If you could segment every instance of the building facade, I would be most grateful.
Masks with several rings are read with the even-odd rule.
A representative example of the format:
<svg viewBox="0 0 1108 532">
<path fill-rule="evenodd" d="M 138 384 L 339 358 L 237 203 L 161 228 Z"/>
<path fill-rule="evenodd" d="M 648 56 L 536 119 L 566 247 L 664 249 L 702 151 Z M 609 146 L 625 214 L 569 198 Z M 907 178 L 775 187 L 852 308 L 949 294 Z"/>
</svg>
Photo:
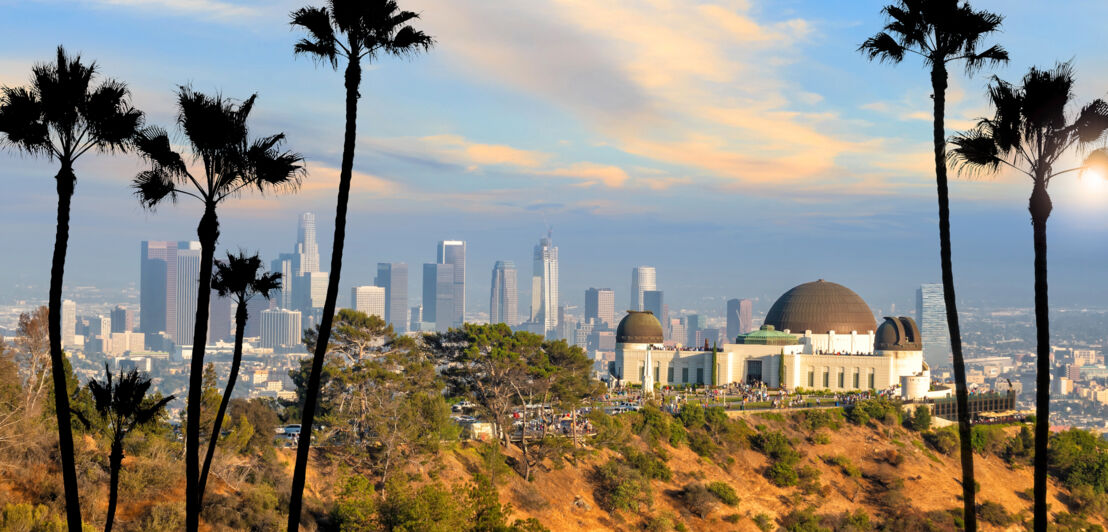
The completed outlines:
<svg viewBox="0 0 1108 532">
<path fill-rule="evenodd" d="M 454 325 L 455 315 L 454 296 L 455 292 L 455 278 L 452 264 L 423 264 L 423 290 L 422 321 L 426 323 L 432 323 L 435 331 L 444 332 Z"/>
<path fill-rule="evenodd" d="M 452 284 L 453 294 L 452 299 L 454 308 L 452 315 L 451 326 L 460 326 L 464 323 L 466 310 L 466 242 L 459 240 L 445 240 L 439 242 L 437 248 L 437 264 L 452 264 L 453 278 Z"/>
<path fill-rule="evenodd" d="M 631 276 L 630 310 L 640 311 L 644 310 L 644 292 L 657 289 L 656 271 L 654 267 L 643 266 L 633 268 Z"/>
<path fill-rule="evenodd" d="M 385 291 L 385 312 L 384 320 L 393 326 L 393 330 L 399 334 L 409 331 L 408 310 L 408 268 L 406 263 L 399 262 L 391 263 L 378 263 L 374 284 L 379 287 L 383 287 Z"/>
<path fill-rule="evenodd" d="M 353 309 L 368 315 L 375 315 L 382 319 L 387 321 L 385 317 L 386 311 L 386 288 L 378 286 L 357 286 L 352 288 L 351 299 Z"/>
<path fill-rule="evenodd" d="M 726 334 L 728 342 L 732 342 L 741 334 L 752 332 L 753 328 L 752 305 L 752 301 L 748 299 L 731 299 L 727 301 L 726 314 Z"/>
<path fill-rule="evenodd" d="M 534 248 L 533 259 L 533 272 L 531 286 L 531 322 L 536 325 L 536 330 L 541 329 L 544 334 L 548 334 L 556 328 L 558 321 L 557 311 L 559 304 L 559 273 L 558 248 L 553 245 L 549 232 Z"/>
<path fill-rule="evenodd" d="M 302 345 L 301 312 L 284 309 L 273 309 L 261 311 L 260 342 L 262 347 L 276 349 L 291 349 Z"/>
<path fill-rule="evenodd" d="M 931 366 L 935 367 L 948 363 L 951 357 L 949 332 L 942 283 L 922 284 L 916 293 L 916 318 L 922 333 L 925 347 L 924 352 L 924 358 Z"/>
<path fill-rule="evenodd" d="M 590 288 L 586 290 L 585 299 L 585 311 L 584 318 L 586 322 L 593 321 L 601 323 L 607 328 L 613 328 L 616 324 L 614 302 L 615 298 L 613 289 L 608 288 Z"/>
<path fill-rule="evenodd" d="M 513 327 L 519 323 L 518 314 L 518 303 L 517 270 L 513 261 L 497 261 L 494 266 L 492 272 L 490 295 L 490 323 L 504 323 Z"/>
</svg>

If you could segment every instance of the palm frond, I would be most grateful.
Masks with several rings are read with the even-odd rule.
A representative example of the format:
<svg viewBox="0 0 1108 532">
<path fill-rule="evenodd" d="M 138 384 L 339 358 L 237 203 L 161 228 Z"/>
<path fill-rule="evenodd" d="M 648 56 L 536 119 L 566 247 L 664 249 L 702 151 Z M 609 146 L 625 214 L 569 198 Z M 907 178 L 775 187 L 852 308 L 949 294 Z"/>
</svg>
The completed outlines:
<svg viewBox="0 0 1108 532">
<path fill-rule="evenodd" d="M 1082 108 L 1074 122 L 1072 127 L 1074 136 L 1079 144 L 1084 144 L 1094 142 L 1102 138 L 1108 128 L 1108 103 L 1101 99 L 1097 99 Z"/>
<path fill-rule="evenodd" d="M 127 100 L 130 93 L 123 83 L 108 79 L 90 94 L 82 109 L 82 114 L 90 134 L 90 145 L 94 145 L 103 151 L 123 150 L 140 129 L 143 121 L 143 113 L 132 107 Z"/>
<path fill-rule="evenodd" d="M 283 133 L 255 140 L 245 155 L 248 166 L 247 174 L 260 193 L 272 190 L 283 191 L 294 191 L 298 189 L 306 172 L 303 164 L 304 160 L 300 154 L 287 151 L 281 153 L 280 148 L 284 139 Z"/>
<path fill-rule="evenodd" d="M 1073 98 L 1072 88 L 1074 83 L 1074 76 L 1072 64 L 1068 62 L 1058 63 L 1053 69 L 1041 69 L 1033 66 L 1024 77 L 1021 84 L 1022 115 L 1028 126 L 1035 129 L 1043 129 L 1060 130 L 1066 126 L 1065 107 Z"/>
<path fill-rule="evenodd" d="M 1091 152 L 1087 155 L 1082 167 L 1082 174 L 1086 171 L 1093 170 L 1105 178 L 1108 178 L 1108 148 L 1099 148 Z"/>
<path fill-rule="evenodd" d="M 168 198 L 171 202 L 176 203 L 178 192 L 172 176 L 159 168 L 140 172 L 134 179 L 132 185 L 135 195 L 146 210 L 153 210 L 164 200 Z"/>
<path fill-rule="evenodd" d="M 997 145 L 993 137 L 980 127 L 951 137 L 950 141 L 954 146 L 948 153 L 948 161 L 962 174 L 967 175 L 990 174 L 995 173 L 1002 163 Z"/>
<path fill-rule="evenodd" d="M 410 26 L 404 26 L 397 31 L 392 40 L 390 45 L 386 49 L 389 53 L 395 56 L 408 56 L 413 55 L 419 52 L 426 52 L 434 45 L 434 41 L 432 37 Z"/>
<path fill-rule="evenodd" d="M 60 45 L 57 50 L 56 62 L 36 64 L 32 69 L 32 82 L 38 94 L 42 107 L 43 120 L 59 131 L 74 133 L 80 116 L 79 111 L 85 102 L 92 79 L 96 72 L 95 62 L 88 65 L 83 64 L 79 55 L 69 56 Z"/>
<path fill-rule="evenodd" d="M 1007 51 L 1001 45 L 995 45 L 985 50 L 977 53 L 971 52 L 964 57 L 964 64 L 967 75 L 971 75 L 975 73 L 986 66 L 995 66 L 1007 63 L 1009 59 Z"/>
<path fill-rule="evenodd" d="M 881 32 L 875 36 L 868 39 L 860 45 L 857 51 L 861 52 L 870 60 L 878 59 L 881 62 L 900 63 L 903 59 L 905 54 L 905 47 L 896 41 L 892 36 L 885 32 Z"/>
<path fill-rule="evenodd" d="M 314 60 L 329 63 L 332 68 L 337 68 L 337 45 L 330 14 L 326 8 L 305 7 L 290 13 L 292 27 L 299 26 L 307 30 L 312 37 L 302 39 L 294 45 L 294 55 L 307 54 L 312 56 Z"/>
<path fill-rule="evenodd" d="M 0 133 L 6 138 L 6 142 L 21 150 L 33 155 L 53 155 L 48 134 L 49 130 L 43 119 L 43 109 L 40 101 L 34 92 L 26 88 L 2 87 L 0 91 Z"/>
</svg>

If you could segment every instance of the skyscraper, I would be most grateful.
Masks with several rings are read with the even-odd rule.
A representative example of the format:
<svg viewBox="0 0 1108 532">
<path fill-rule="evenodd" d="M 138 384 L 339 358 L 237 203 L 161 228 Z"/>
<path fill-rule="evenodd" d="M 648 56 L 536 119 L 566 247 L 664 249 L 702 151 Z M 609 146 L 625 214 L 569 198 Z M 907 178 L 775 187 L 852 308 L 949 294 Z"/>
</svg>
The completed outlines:
<svg viewBox="0 0 1108 532">
<path fill-rule="evenodd" d="M 446 240 L 438 242 L 436 262 L 440 264 L 449 264 L 453 266 L 453 300 L 454 308 L 452 325 L 459 326 L 464 323 L 466 307 L 466 292 L 465 288 L 466 266 L 466 242 L 458 240 Z"/>
<path fill-rule="evenodd" d="M 395 332 L 399 334 L 409 330 L 408 311 L 408 268 L 406 263 L 398 262 L 394 263 L 378 263 L 374 285 L 385 288 L 385 321 L 392 325 Z"/>
<path fill-rule="evenodd" d="M 292 253 L 283 253 L 278 255 L 277 259 L 271 261 L 270 271 L 281 274 L 282 285 L 281 289 L 271 294 L 272 300 L 278 308 L 292 309 L 294 305 L 294 295 L 296 291 L 293 286 L 298 282 L 297 277 L 297 264 L 299 261 L 299 255 Z"/>
<path fill-rule="evenodd" d="M 684 318 L 688 337 L 687 346 L 695 347 L 699 347 L 697 340 L 697 333 L 705 324 L 699 315 L 695 314 L 691 314 Z"/>
<path fill-rule="evenodd" d="M 386 291 L 385 287 L 375 286 L 357 286 L 352 288 L 352 294 L 351 298 L 353 310 L 366 313 L 368 315 L 375 315 L 384 320 L 386 309 Z"/>
<path fill-rule="evenodd" d="M 198 298 L 199 274 L 201 259 L 201 249 L 178 249 L 176 256 L 176 279 L 177 283 L 175 309 L 176 325 L 172 330 L 167 332 L 176 345 L 192 345 L 194 340 L 196 309 Z"/>
<path fill-rule="evenodd" d="M 924 361 L 933 368 L 950 362 L 951 353 L 949 332 L 942 284 L 922 284 L 916 293 L 916 311 L 917 319 L 921 332 L 923 343 Z"/>
<path fill-rule="evenodd" d="M 208 336 L 210 343 L 214 343 L 218 341 L 233 341 L 233 335 L 234 327 L 232 321 L 231 302 L 231 297 L 220 297 L 216 291 L 212 290 L 210 298 L 209 315 L 209 325 Z M 259 296 L 255 296 L 261 299 L 265 299 Z"/>
<path fill-rule="evenodd" d="M 260 342 L 262 347 L 269 348 L 287 348 L 300 345 L 302 337 L 301 324 L 301 312 L 284 309 L 275 309 L 261 311 Z"/>
<path fill-rule="evenodd" d="M 454 299 L 455 287 L 453 265 L 449 264 L 423 264 L 423 301 L 422 318 L 424 322 L 434 322 L 436 331 L 445 331 L 454 325 L 455 310 Z"/>
<path fill-rule="evenodd" d="M 586 290 L 585 299 L 585 322 L 592 320 L 602 323 L 608 328 L 613 328 L 615 324 L 614 291 L 609 288 L 590 288 Z"/>
<path fill-rule="evenodd" d="M 727 342 L 734 342 L 738 335 L 747 333 L 752 331 L 752 301 L 748 299 L 731 299 L 727 301 L 726 318 L 726 330 Z"/>
<path fill-rule="evenodd" d="M 61 344 L 63 348 L 75 345 L 75 339 L 77 322 L 76 305 L 74 301 L 67 299 L 62 301 L 61 310 Z"/>
<path fill-rule="evenodd" d="M 631 310 L 640 311 L 644 310 L 643 292 L 657 289 L 656 280 L 656 271 L 654 267 L 644 266 L 633 268 L 631 279 L 631 289 L 630 300 Z"/>
<path fill-rule="evenodd" d="M 554 330 L 557 324 L 557 311 L 559 303 L 558 264 L 558 248 L 552 244 L 552 239 L 549 232 L 534 248 L 533 273 L 531 285 L 531 322 L 541 327 L 545 334 Z"/>
<path fill-rule="evenodd" d="M 167 332 L 176 328 L 176 256 L 178 243 L 167 241 L 142 241 L 140 256 L 140 328 L 149 340 L 160 332 Z"/>
<path fill-rule="evenodd" d="M 497 261 L 492 271 L 490 302 L 490 323 L 504 323 L 510 326 L 514 326 L 519 323 L 518 318 L 518 303 L 517 270 L 513 261 Z"/>
<path fill-rule="evenodd" d="M 307 212 L 301 214 L 298 227 L 298 238 L 296 251 L 299 256 L 299 273 L 320 272 L 320 260 L 318 246 L 316 240 L 316 226 L 314 213 Z"/>
<path fill-rule="evenodd" d="M 134 312 L 121 306 L 117 306 L 112 309 L 110 317 L 111 317 L 111 333 L 117 333 L 133 331 L 134 327 Z"/>
<path fill-rule="evenodd" d="M 663 330 L 666 336 L 669 336 L 668 328 L 667 326 L 669 322 L 667 309 L 664 302 L 664 295 L 663 291 L 657 290 L 647 290 L 643 292 L 643 310 L 650 311 L 659 321 L 663 326 Z"/>
</svg>

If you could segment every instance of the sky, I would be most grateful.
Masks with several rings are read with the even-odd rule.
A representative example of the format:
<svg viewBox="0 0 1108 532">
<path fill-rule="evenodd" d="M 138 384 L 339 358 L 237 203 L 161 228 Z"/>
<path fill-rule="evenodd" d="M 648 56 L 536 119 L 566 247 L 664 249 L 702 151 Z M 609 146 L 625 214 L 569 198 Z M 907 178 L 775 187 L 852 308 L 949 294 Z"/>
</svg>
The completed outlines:
<svg viewBox="0 0 1108 532">
<path fill-rule="evenodd" d="M 791 286 L 821 278 L 850 286 L 877 310 L 911 313 L 918 284 L 939 280 L 937 213 L 931 145 L 931 94 L 927 70 L 911 57 L 899 65 L 870 63 L 855 49 L 882 26 L 881 2 L 808 0 L 608 0 L 400 0 L 400 7 L 421 14 L 415 24 L 437 41 L 428 54 L 367 64 L 361 88 L 354 181 L 340 300 L 355 285 L 372 283 L 377 261 L 408 262 L 413 300 L 419 292 L 418 264 L 432 262 L 439 239 L 468 241 L 467 298 L 470 311 L 487 311 L 491 267 L 496 260 L 514 260 L 525 288 L 534 244 L 550 229 L 560 250 L 561 300 L 580 306 L 588 286 L 614 288 L 618 306 L 627 304 L 632 266 L 654 265 L 671 310 L 721 312 L 727 297 L 751 297 L 761 312 Z M 33 62 L 50 59 L 59 43 L 97 64 L 102 75 L 125 81 L 148 122 L 174 130 L 174 92 L 179 85 L 238 99 L 259 94 L 249 125 L 256 136 L 285 132 L 288 148 L 306 156 L 308 175 L 298 194 L 233 199 L 222 206 L 220 248 L 259 251 L 267 261 L 294 247 L 298 213 L 316 212 L 323 265 L 329 261 L 344 116 L 342 74 L 291 52 L 299 33 L 288 26 L 288 12 L 314 0 L 0 0 L 0 85 L 25 85 Z M 139 241 L 194 239 L 200 205 L 188 199 L 145 212 L 127 187 L 144 162 L 132 155 L 86 156 L 78 162 L 66 285 L 120 289 L 139 280 Z M 1108 94 L 1108 51 L 1100 41 L 1108 5 L 1101 1 L 977 0 L 974 7 L 1004 14 L 1003 31 L 988 40 L 1009 49 L 1011 64 L 967 77 L 955 67 L 948 92 L 947 132 L 963 130 L 989 111 L 983 95 L 991 74 L 1015 81 L 1031 66 L 1073 59 L 1078 77 L 1077 102 Z M 954 265 L 959 298 L 965 306 L 1032 306 L 1032 249 L 1027 177 L 1004 175 L 955 179 L 951 185 Z M 45 294 L 54 235 L 56 163 L 19 154 L 0 148 L 0 294 Z M 1055 207 L 1049 228 L 1051 297 L 1054 305 L 1104 307 L 1108 292 L 1108 182 L 1070 177 L 1051 184 Z"/>
</svg>

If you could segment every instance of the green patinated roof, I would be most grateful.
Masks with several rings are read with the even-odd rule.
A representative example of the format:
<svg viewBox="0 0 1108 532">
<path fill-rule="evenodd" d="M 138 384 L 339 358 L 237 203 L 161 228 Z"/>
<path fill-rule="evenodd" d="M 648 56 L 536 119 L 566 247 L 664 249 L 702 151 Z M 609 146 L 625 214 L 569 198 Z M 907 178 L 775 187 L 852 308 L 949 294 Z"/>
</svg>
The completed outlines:
<svg viewBox="0 0 1108 532">
<path fill-rule="evenodd" d="M 794 345 L 798 343 L 797 336 L 779 331 L 777 331 L 773 325 L 763 325 L 759 330 L 746 334 L 737 336 L 736 343 L 741 344 L 766 345 Z"/>
</svg>

